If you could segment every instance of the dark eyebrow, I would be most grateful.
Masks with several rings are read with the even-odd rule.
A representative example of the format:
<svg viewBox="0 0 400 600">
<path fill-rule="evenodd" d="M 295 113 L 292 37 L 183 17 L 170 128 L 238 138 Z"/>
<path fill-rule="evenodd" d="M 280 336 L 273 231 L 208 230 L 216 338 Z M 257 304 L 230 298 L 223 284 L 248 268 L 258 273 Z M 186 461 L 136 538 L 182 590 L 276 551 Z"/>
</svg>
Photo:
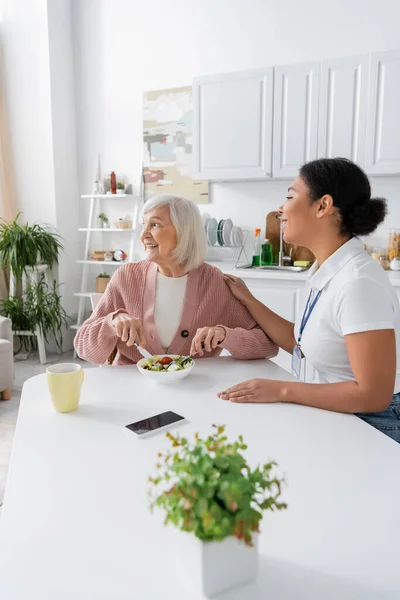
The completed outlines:
<svg viewBox="0 0 400 600">
<path fill-rule="evenodd" d="M 291 187 L 289 187 L 288 190 L 289 193 L 291 190 L 295 192 L 296 191 L 295 188 Z"/>
</svg>

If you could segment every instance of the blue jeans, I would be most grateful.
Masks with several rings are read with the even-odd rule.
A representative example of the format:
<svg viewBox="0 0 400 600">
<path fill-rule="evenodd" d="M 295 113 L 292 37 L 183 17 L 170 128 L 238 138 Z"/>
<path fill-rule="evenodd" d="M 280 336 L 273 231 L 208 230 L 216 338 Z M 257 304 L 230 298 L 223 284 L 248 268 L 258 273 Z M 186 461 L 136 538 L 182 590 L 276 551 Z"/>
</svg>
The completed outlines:
<svg viewBox="0 0 400 600">
<path fill-rule="evenodd" d="M 357 416 L 394 440 L 400 443 L 400 392 L 394 395 L 391 403 L 387 409 L 381 412 L 373 413 L 356 413 Z"/>
</svg>

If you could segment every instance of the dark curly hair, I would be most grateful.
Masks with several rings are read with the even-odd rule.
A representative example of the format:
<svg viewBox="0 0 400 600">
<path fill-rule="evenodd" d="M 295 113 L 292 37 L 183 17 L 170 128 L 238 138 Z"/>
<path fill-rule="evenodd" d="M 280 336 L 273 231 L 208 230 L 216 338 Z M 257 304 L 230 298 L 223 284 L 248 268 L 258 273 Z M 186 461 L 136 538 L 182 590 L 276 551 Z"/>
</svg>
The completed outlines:
<svg viewBox="0 0 400 600">
<path fill-rule="evenodd" d="M 312 201 L 316 201 L 326 194 L 331 195 L 340 215 L 340 234 L 356 236 L 371 234 L 384 219 L 387 213 L 386 199 L 380 198 L 371 198 L 371 190 L 368 178 L 362 169 L 348 159 L 342 158 L 332 158 L 330 159 L 318 159 L 305 164 L 301 168 L 299 174 L 309 189 Z"/>
</svg>

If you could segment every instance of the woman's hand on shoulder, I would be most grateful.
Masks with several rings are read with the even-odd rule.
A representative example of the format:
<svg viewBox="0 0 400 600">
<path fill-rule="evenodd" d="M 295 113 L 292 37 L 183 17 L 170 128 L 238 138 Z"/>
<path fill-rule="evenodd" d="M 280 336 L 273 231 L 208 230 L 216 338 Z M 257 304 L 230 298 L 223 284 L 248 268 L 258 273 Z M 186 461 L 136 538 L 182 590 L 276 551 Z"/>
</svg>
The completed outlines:
<svg viewBox="0 0 400 600">
<path fill-rule="evenodd" d="M 127 314 L 119 314 L 113 320 L 113 325 L 115 329 L 116 335 L 120 338 L 122 342 L 125 342 L 128 347 L 132 346 L 135 342 L 142 347 L 146 347 L 146 341 L 143 326 L 141 320 L 133 317 Z"/>
<path fill-rule="evenodd" d="M 246 305 L 254 299 L 254 297 L 242 279 L 239 278 L 232 275 L 228 275 L 224 274 L 224 280 L 230 289 L 232 293 L 242 304 Z"/>
</svg>

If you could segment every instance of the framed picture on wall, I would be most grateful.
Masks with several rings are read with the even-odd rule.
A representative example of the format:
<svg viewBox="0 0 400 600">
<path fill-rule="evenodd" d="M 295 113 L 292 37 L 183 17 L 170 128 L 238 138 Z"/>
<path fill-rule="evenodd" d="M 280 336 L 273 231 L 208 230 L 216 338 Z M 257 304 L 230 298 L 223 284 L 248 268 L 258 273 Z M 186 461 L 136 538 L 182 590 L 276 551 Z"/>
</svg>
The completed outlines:
<svg viewBox="0 0 400 600">
<path fill-rule="evenodd" d="M 192 86 L 145 92 L 143 100 L 143 141 L 144 147 L 143 172 L 144 190 L 145 200 L 156 194 L 169 192 L 185 196 L 200 204 L 209 202 L 208 181 L 196 181 L 192 179 L 193 165 L 192 145 L 193 121 Z"/>
</svg>

